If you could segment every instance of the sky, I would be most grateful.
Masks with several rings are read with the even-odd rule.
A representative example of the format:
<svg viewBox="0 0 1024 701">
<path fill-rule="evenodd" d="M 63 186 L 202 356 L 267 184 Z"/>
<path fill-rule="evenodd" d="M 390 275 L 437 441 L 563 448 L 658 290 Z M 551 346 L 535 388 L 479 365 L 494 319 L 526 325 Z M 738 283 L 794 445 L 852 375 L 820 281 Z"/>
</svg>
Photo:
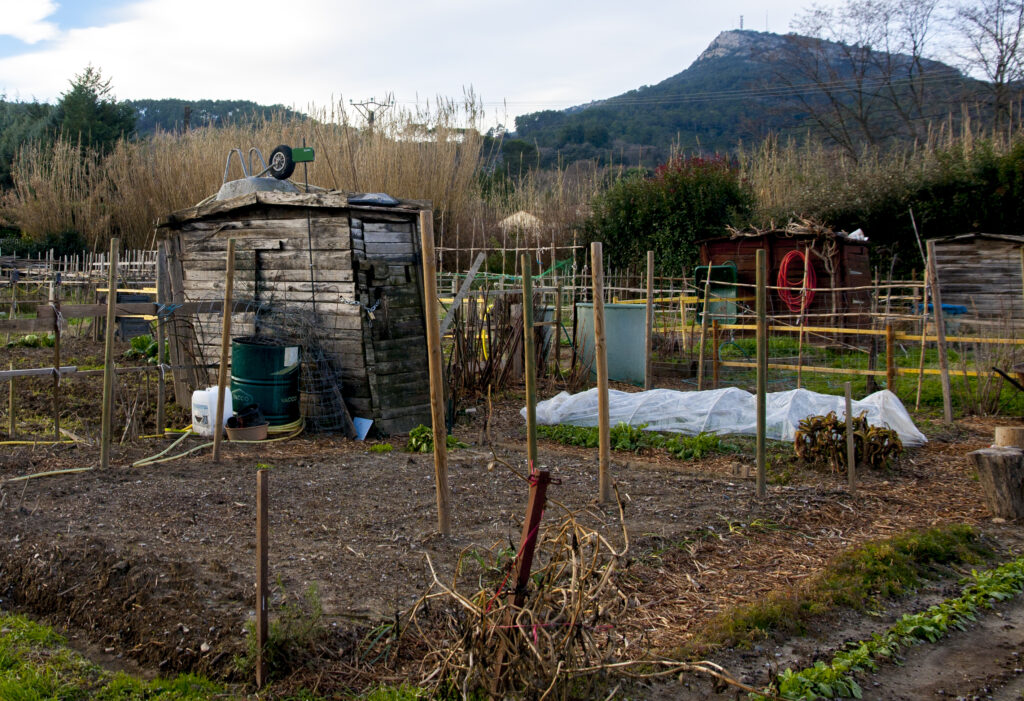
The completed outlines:
<svg viewBox="0 0 1024 701">
<path fill-rule="evenodd" d="M 393 95 L 394 103 L 412 108 L 440 97 L 460 99 L 470 89 L 484 106 L 486 124 L 504 123 L 512 129 L 515 115 L 545 109 L 563 109 L 660 81 L 685 69 L 721 31 L 743 27 L 782 33 L 810 0 L 722 0 L 710 3 L 687 0 L 624 2 L 620 0 L 520 0 L 513 2 L 478 0 L 131 0 L 0 0 L 0 93 L 8 99 L 53 102 L 68 88 L 68 80 L 91 64 L 111 79 L 116 98 L 246 99 L 265 104 L 282 104 L 299 109 Z"/>
</svg>

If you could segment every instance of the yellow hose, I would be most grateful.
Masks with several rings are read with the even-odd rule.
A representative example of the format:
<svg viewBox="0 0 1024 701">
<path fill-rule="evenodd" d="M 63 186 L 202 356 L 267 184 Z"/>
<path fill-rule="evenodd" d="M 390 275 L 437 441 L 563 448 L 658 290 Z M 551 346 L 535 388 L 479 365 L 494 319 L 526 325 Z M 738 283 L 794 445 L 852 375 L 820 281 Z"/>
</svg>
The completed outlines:
<svg viewBox="0 0 1024 701">
<path fill-rule="evenodd" d="M 48 445 L 74 443 L 78 442 L 72 439 L 62 439 L 60 440 L 16 440 L 0 442 L 0 446 L 7 445 Z"/>
<path fill-rule="evenodd" d="M 184 452 L 166 457 L 162 457 L 169 452 L 190 435 L 197 435 L 194 431 L 188 430 L 170 445 L 158 454 L 132 463 L 132 467 L 140 467 L 172 461 L 213 445 L 212 440 L 194 447 Z M 230 443 L 259 444 L 288 440 L 301 434 L 304 429 L 304 419 L 300 419 L 292 423 L 268 428 L 268 436 L 275 433 L 276 437 L 262 440 L 237 440 L 229 441 Z"/>
</svg>

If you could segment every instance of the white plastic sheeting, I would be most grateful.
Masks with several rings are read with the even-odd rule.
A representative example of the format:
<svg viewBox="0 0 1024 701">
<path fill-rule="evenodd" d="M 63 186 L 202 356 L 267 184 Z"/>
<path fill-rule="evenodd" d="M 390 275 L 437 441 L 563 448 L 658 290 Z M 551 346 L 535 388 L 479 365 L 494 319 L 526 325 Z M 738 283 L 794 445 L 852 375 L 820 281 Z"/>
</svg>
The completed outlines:
<svg viewBox="0 0 1024 701">
<path fill-rule="evenodd" d="M 647 430 L 672 432 L 695 435 L 701 432 L 756 435 L 756 396 L 736 387 L 715 390 L 686 392 L 658 389 L 635 393 L 609 390 L 610 422 L 612 426 L 622 422 L 635 426 L 646 424 Z M 841 417 L 845 417 L 845 397 L 817 393 L 802 389 L 767 394 L 767 439 L 792 441 L 801 419 L 834 411 Z M 926 437 L 918 430 L 898 397 L 886 389 L 852 403 L 855 417 L 866 411 L 869 424 L 891 428 L 897 432 L 905 446 L 918 446 L 927 442 Z M 580 426 L 598 426 L 598 395 L 597 388 L 573 395 L 564 392 L 537 404 L 537 424 L 566 424 Z M 525 407 L 520 413 L 525 417 Z"/>
</svg>

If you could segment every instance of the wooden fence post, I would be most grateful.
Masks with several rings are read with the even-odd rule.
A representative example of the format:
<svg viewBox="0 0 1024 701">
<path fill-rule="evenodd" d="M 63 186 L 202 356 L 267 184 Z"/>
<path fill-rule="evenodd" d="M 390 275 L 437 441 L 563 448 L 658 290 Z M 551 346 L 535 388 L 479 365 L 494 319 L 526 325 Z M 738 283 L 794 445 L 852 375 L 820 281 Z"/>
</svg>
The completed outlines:
<svg viewBox="0 0 1024 701">
<path fill-rule="evenodd" d="M 698 370 L 698 376 L 697 389 L 699 391 L 704 389 L 705 364 L 705 353 L 704 348 L 710 313 L 709 307 L 711 274 L 711 264 L 709 263 L 707 267 L 708 269 L 703 296 L 703 304 L 701 316 L 701 325 L 699 341 Z"/>
<path fill-rule="evenodd" d="M 164 350 L 166 343 L 166 315 L 161 313 L 163 305 L 168 298 L 166 266 L 167 268 L 166 250 L 161 242 L 156 257 L 157 319 L 156 325 L 158 350 L 157 359 L 158 372 L 156 433 L 161 436 L 165 436 L 166 418 L 166 365 L 164 357 Z"/>
<path fill-rule="evenodd" d="M 15 417 L 15 378 L 11 377 L 9 381 L 8 414 L 8 435 L 9 439 L 14 439 L 15 435 L 16 422 Z M 12 371 L 14 370 L 14 365 L 11 361 L 8 368 Z"/>
<path fill-rule="evenodd" d="M 117 275 L 120 244 L 119 238 L 111 238 L 108 272 L 108 283 L 105 337 L 103 398 L 100 455 L 100 469 L 108 469 L 110 460 L 113 404 L 114 364 L 113 355 L 113 337 L 115 328 L 117 289 Z"/>
<path fill-rule="evenodd" d="M 718 350 L 719 346 L 719 337 L 720 333 L 719 326 L 719 321 L 716 319 L 712 319 L 711 330 L 712 346 L 711 350 L 712 368 L 712 389 L 718 389 L 720 380 L 720 367 Z"/>
<path fill-rule="evenodd" d="M 612 494 L 610 471 L 610 429 L 607 357 L 604 306 L 603 255 L 601 242 L 592 242 L 591 248 L 593 291 L 593 316 L 595 339 L 594 350 L 598 389 L 599 453 L 599 502 L 606 503 L 612 500 Z"/>
<path fill-rule="evenodd" d="M 221 455 L 221 446 L 224 430 L 224 423 L 225 395 L 228 376 L 233 298 L 233 286 L 235 266 L 235 239 L 228 239 L 227 246 L 225 284 L 222 319 L 222 331 L 220 355 L 220 362 L 218 370 L 218 385 L 217 404 L 215 412 L 215 420 L 213 426 L 213 447 L 212 458 L 215 463 L 220 461 Z"/>
<path fill-rule="evenodd" d="M 895 332 L 892 324 L 887 322 L 885 327 L 886 337 L 886 366 L 887 388 L 890 392 L 896 393 L 896 385 L 897 375 L 895 361 Z"/>
<path fill-rule="evenodd" d="M 852 401 L 852 387 L 851 382 L 847 381 L 844 385 L 845 403 L 845 426 L 847 457 L 848 467 L 847 471 L 848 483 L 848 489 L 851 494 L 855 493 L 856 487 L 856 465 L 855 440 L 853 426 Z"/>
<path fill-rule="evenodd" d="M 60 295 L 59 288 L 52 279 L 49 286 L 48 301 L 54 316 L 54 361 L 52 399 L 52 404 L 54 431 L 54 440 L 59 442 L 61 438 L 60 429 L 60 418 L 61 404 L 60 395 L 61 339 L 60 316 Z"/>
<path fill-rule="evenodd" d="M 943 396 L 944 421 L 949 425 L 953 422 L 951 395 L 946 336 L 940 286 L 937 271 L 937 265 L 934 247 L 934 240 L 928 240 L 926 244 L 927 250 L 927 261 L 933 304 L 937 341 L 939 365 Z"/>
<path fill-rule="evenodd" d="M 653 330 L 654 313 L 653 304 L 654 289 L 653 285 L 654 269 L 654 251 L 650 250 L 647 253 L 646 307 L 645 328 L 645 363 L 644 390 L 651 390 L 653 380 L 652 376 Z"/>
<path fill-rule="evenodd" d="M 756 485 L 757 497 L 766 496 L 766 405 L 768 350 L 767 307 L 767 288 L 766 251 L 760 247 L 756 253 L 756 278 L 757 350 L 756 453 L 757 470 Z"/>
<path fill-rule="evenodd" d="M 268 473 L 266 469 L 258 469 L 257 474 L 257 515 L 256 537 L 257 578 L 256 585 L 257 594 L 256 611 L 256 685 L 259 690 L 267 682 L 267 668 L 265 654 L 268 632 L 269 585 L 268 556 Z"/>
<path fill-rule="evenodd" d="M 526 408 L 527 452 L 529 473 L 534 473 L 537 455 L 536 418 L 536 377 L 535 334 L 533 308 L 532 269 L 532 262 L 529 254 L 521 254 L 521 267 L 523 275 L 523 325 L 524 341 L 523 345 L 526 400 Z"/>
<path fill-rule="evenodd" d="M 427 341 L 431 408 L 434 452 L 436 497 L 438 512 L 438 531 L 445 536 L 450 534 L 449 502 L 450 498 L 447 469 L 447 435 L 444 417 L 444 387 L 442 375 L 442 356 L 438 315 L 438 300 L 436 282 L 432 211 L 423 209 L 419 215 L 424 293 L 423 293 Z"/>
</svg>

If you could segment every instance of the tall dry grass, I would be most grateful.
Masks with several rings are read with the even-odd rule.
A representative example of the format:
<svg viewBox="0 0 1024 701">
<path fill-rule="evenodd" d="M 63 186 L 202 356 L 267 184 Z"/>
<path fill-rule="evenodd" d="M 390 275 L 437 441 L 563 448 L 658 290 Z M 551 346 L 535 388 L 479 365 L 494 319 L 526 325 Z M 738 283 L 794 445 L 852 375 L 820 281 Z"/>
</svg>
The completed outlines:
<svg viewBox="0 0 1024 701">
<path fill-rule="evenodd" d="M 472 95 L 464 103 L 442 102 L 431 107 L 413 110 L 395 109 L 377 123 L 374 130 L 356 128 L 343 104 L 311 111 L 310 118 L 281 118 L 240 123 L 220 128 L 201 128 L 182 133 L 159 133 L 149 139 L 120 141 L 106 157 L 61 140 L 51 144 L 30 143 L 22 147 L 12 167 L 15 186 L 0 199 L 0 218 L 33 238 L 73 230 L 82 233 L 91 246 L 103 248 L 111 236 L 120 236 L 127 247 L 148 246 L 157 217 L 190 206 L 216 192 L 221 184 L 227 155 L 232 148 L 259 147 L 266 156 L 278 144 L 314 146 L 317 159 L 307 167 L 310 184 L 350 191 L 382 191 L 401 198 L 428 200 L 450 220 L 470 219 L 479 207 L 477 176 L 484 139 L 477 127 L 479 112 Z M 242 177 L 236 160 L 232 164 L 230 178 Z M 305 176 L 301 165 L 292 180 L 300 181 Z"/>
<path fill-rule="evenodd" d="M 1024 138 L 1024 132 L 1017 128 L 990 130 L 976 128 L 966 113 L 956 124 L 951 120 L 931 125 L 924 140 L 885 148 L 865 146 L 856 155 L 852 155 L 809 134 L 803 138 L 782 139 L 771 135 L 752 148 L 739 147 L 737 155 L 742 173 L 756 200 L 755 221 L 761 224 L 803 215 L 824 216 L 836 209 L 863 209 L 883 198 L 905 193 L 953 159 L 968 164 L 984 150 L 986 154 L 1004 155 Z"/>
</svg>

